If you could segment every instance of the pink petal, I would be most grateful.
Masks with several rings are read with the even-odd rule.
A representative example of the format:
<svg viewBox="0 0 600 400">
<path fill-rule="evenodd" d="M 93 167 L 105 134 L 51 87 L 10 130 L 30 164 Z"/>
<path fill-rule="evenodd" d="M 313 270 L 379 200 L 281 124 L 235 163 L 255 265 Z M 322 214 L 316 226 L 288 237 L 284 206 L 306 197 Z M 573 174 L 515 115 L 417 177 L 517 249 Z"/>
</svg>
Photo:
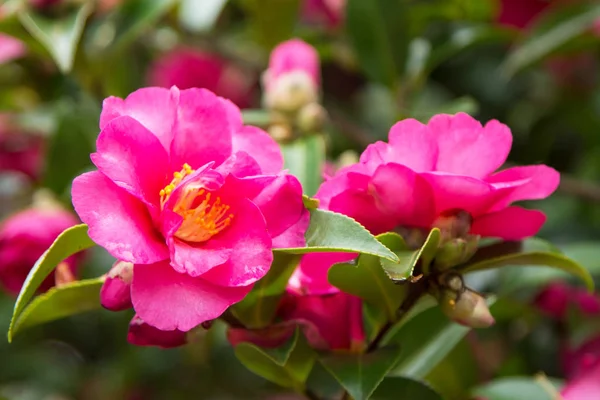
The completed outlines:
<svg viewBox="0 0 600 400">
<path fill-rule="evenodd" d="M 231 249 L 229 260 L 222 265 L 214 268 L 204 274 L 202 278 L 217 285 L 228 286 L 247 286 L 257 281 L 267 273 L 273 260 L 271 237 L 266 228 L 264 219 L 258 207 L 248 200 L 243 199 L 234 212 L 235 216 L 230 226 L 208 241 L 218 240 L 226 248 Z"/>
<path fill-rule="evenodd" d="M 457 209 L 465 210 L 475 217 L 485 213 L 497 199 L 501 194 L 491 185 L 474 177 L 466 176 L 461 176 L 433 172 L 435 173 L 422 173 L 421 175 L 430 185 L 433 191 L 435 200 L 435 211 L 436 215 L 448 210 Z"/>
<path fill-rule="evenodd" d="M 354 219 L 361 224 L 374 235 L 389 231 L 398 225 L 396 220 L 387 211 L 379 208 L 378 200 L 371 194 L 364 192 L 352 191 L 348 190 L 332 198 L 329 205 L 329 210 L 344 214 Z"/>
<path fill-rule="evenodd" d="M 181 273 L 186 273 L 193 277 L 197 277 L 218 266 L 224 263 L 231 257 L 232 249 L 229 244 L 215 238 L 203 243 L 192 243 L 185 242 L 174 237 L 171 237 L 168 242 L 171 256 L 171 264 L 174 269 Z"/>
<path fill-rule="evenodd" d="M 433 192 L 427 181 L 412 170 L 400 164 L 391 163 L 380 166 L 374 173 L 371 184 L 375 192 L 377 199 L 378 208 L 394 219 L 396 225 L 419 227 L 429 227 L 435 218 L 435 209 Z"/>
<path fill-rule="evenodd" d="M 519 207 L 513 206 L 505 209 L 475 218 L 471 228 L 471 233 L 480 235 L 486 237 L 497 237 L 506 240 L 520 240 L 534 235 L 540 230 L 546 219 L 545 215 L 541 212 L 536 210 L 530 210 Z"/>
<path fill-rule="evenodd" d="M 261 174 L 261 169 L 256 160 L 247 153 L 242 151 L 240 151 L 231 155 L 225 162 L 215 169 L 224 176 L 231 174 L 237 177 L 244 177 Z"/>
<path fill-rule="evenodd" d="M 588 367 L 585 372 L 575 379 L 567 383 L 567 384 L 560 393 L 562 400 L 595 400 L 600 398 L 600 362 L 596 362 L 592 367 Z"/>
<path fill-rule="evenodd" d="M 435 116 L 430 120 L 428 125 L 433 135 L 437 140 L 439 152 L 436 170 L 479 178 L 483 178 L 493 172 L 503 164 L 509 154 L 512 143 L 512 136 L 509 128 L 495 120 L 489 121 L 484 127 L 477 121 L 465 113 L 459 113 L 455 115 L 440 114 Z"/>
<path fill-rule="evenodd" d="M 277 236 L 272 238 L 272 248 L 287 248 L 302 247 L 306 246 L 305 234 L 310 222 L 310 214 L 306 209 L 298 221 L 298 222 Z"/>
<path fill-rule="evenodd" d="M 161 330 L 178 330 L 186 332 L 206 321 L 218 318 L 229 306 L 243 299 L 252 287 L 226 287 L 216 286 L 200 278 L 196 278 L 176 272 L 167 261 L 157 263 L 145 265 L 135 265 L 132 287 L 132 301 L 136 312 L 143 321 Z"/>
<path fill-rule="evenodd" d="M 246 126 L 236 131 L 233 136 L 232 152 L 243 151 L 249 153 L 259 164 L 263 174 L 275 174 L 281 171 L 283 167 L 283 157 L 280 149 L 276 142 L 264 131 L 254 126 Z"/>
<path fill-rule="evenodd" d="M 179 330 L 161 330 L 149 325 L 136 315 L 131 321 L 129 325 L 129 329 L 127 337 L 128 343 L 139 346 L 156 346 L 164 349 L 178 347 L 187 344 L 186 332 L 183 332 Z"/>
<path fill-rule="evenodd" d="M 405 119 L 395 124 L 391 129 L 389 135 L 389 143 L 391 147 L 391 158 L 389 155 L 386 161 L 392 161 L 406 166 L 417 172 L 430 171 L 434 169 L 438 155 L 437 145 L 430 131 L 429 127 L 414 119 Z"/>
<path fill-rule="evenodd" d="M 153 134 L 137 121 L 130 117 L 125 116 L 116 118 L 105 125 L 97 140 L 97 152 L 91 156 L 93 162 L 103 174 L 109 178 L 118 186 L 148 204 L 158 205 L 160 201 L 159 191 L 170 181 L 169 172 L 169 161 L 167 152 L 160 142 Z"/>
<path fill-rule="evenodd" d="M 25 44 L 21 41 L 8 35 L 0 34 L 0 65 L 21 57 L 26 54 L 27 50 Z"/>
<path fill-rule="evenodd" d="M 315 196 L 320 202 L 320 208 L 325 209 L 329 209 L 329 204 L 332 198 L 348 190 L 355 191 L 364 191 L 368 189 L 368 185 L 370 181 L 370 176 L 373 171 L 368 171 L 368 167 L 364 164 L 358 163 L 341 169 L 331 178 L 322 183 Z"/>
<path fill-rule="evenodd" d="M 218 165 L 225 161 L 232 153 L 232 137 L 235 128 L 232 124 L 228 108 L 221 99 L 208 90 L 202 89 L 187 89 L 180 92 L 178 112 L 174 128 L 174 137 L 171 147 L 171 165 L 174 170 L 179 170 L 184 163 L 188 163 L 194 169 L 213 161 Z"/>
<path fill-rule="evenodd" d="M 124 282 L 118 277 L 113 278 L 107 277 L 101 289 L 100 296 L 100 300 L 102 307 L 112 311 L 119 311 L 128 309 L 132 307 L 130 292 L 130 285 Z"/>
<path fill-rule="evenodd" d="M 320 86 L 320 72 L 319 57 L 317 51 L 310 45 L 299 39 L 293 39 L 281 43 L 271 52 L 267 78 L 267 86 L 276 79 L 283 74 L 298 70 L 304 71 L 309 75 L 316 86 Z"/>
<path fill-rule="evenodd" d="M 172 130 L 176 114 L 178 91 L 176 88 L 171 90 L 163 88 L 153 87 L 139 89 L 132 93 L 124 100 L 116 97 L 109 97 L 104 100 L 102 112 L 100 118 L 100 128 L 102 129 L 113 119 L 120 116 L 127 115 L 135 119 L 143 125 L 157 137 L 165 149 L 169 151 L 173 135 Z"/>
<path fill-rule="evenodd" d="M 95 171 L 80 175 L 73 181 L 72 192 L 72 199 L 74 207 L 82 221 L 90 226 L 88 233 L 91 239 L 104 248 L 113 256 L 118 259 L 129 262 L 147 264 L 167 259 L 169 255 L 168 250 L 161 235 L 154 227 L 146 207 L 140 201 L 117 186 L 109 179 L 100 172 Z"/>
<path fill-rule="evenodd" d="M 310 253 L 303 256 L 301 262 L 288 283 L 288 291 L 299 294 L 312 294 L 316 295 L 336 293 L 340 291 L 328 282 L 327 274 L 331 266 L 337 263 L 347 262 L 356 258 L 358 254 L 352 253 Z"/>
<path fill-rule="evenodd" d="M 502 199 L 499 203 L 494 206 L 494 209 L 499 209 L 504 207 L 515 201 L 544 199 L 556 190 L 560 181 L 560 174 L 554 169 L 545 165 L 533 165 L 529 166 L 514 167 L 504 170 L 494 174 L 484 180 L 499 188 L 511 185 L 515 186 L 507 197 Z"/>
<path fill-rule="evenodd" d="M 393 154 L 393 148 L 387 142 L 378 141 L 369 145 L 368 145 L 361 155 L 359 160 L 360 164 L 365 169 L 364 173 L 372 174 L 380 165 L 393 161 L 392 152 Z"/>
</svg>

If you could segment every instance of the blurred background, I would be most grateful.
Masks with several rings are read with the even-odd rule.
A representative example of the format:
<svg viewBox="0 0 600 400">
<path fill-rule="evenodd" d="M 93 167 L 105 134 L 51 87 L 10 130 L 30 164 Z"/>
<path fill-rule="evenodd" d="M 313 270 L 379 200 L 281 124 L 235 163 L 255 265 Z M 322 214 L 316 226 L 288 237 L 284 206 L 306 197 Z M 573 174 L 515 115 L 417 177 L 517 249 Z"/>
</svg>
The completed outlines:
<svg viewBox="0 0 600 400">
<path fill-rule="evenodd" d="M 372 141 L 385 140 L 389 129 L 396 120 L 411 117 L 426 121 L 436 113 L 468 112 L 483 122 L 495 118 L 511 127 L 515 139 L 509 163 L 552 165 L 562 173 L 561 187 L 551 198 L 534 203 L 549 216 L 541 235 L 600 277 L 600 3 L 596 0 L 0 0 L 0 217 L 7 220 L 20 211 L 49 201 L 71 213 L 70 183 L 75 176 L 91 167 L 89 154 L 94 151 L 102 100 L 110 95 L 122 97 L 143 86 L 205 87 L 249 110 L 261 109 L 261 75 L 274 45 L 296 36 L 317 47 L 322 63 L 322 103 L 330 115 L 326 129 L 327 157 L 333 165 L 345 164 Z M 33 328 L 18 336 L 11 345 L 0 338 L 0 399 L 189 399 L 282 398 L 275 387 L 245 369 L 236 360 L 219 324 L 200 334 L 186 347 L 169 350 L 128 345 L 125 335 L 132 312 L 95 311 Z M 577 287 L 547 284 L 564 276 L 554 271 L 505 268 L 500 272 L 478 274 L 470 278 L 475 288 L 500 294 L 492 312 L 498 322 L 493 329 L 469 333 L 427 378 L 431 385 L 444 391 L 450 399 L 464 399 L 491 379 L 533 375 L 541 371 L 559 381 L 569 377 L 569 358 L 577 347 L 597 337 L 600 327 L 600 302 L 593 296 L 581 300 Z M 58 233 L 45 233 L 37 216 L 0 227 L 0 332 L 6 332 L 19 286 L 8 279 L 16 273 L 24 279 L 28 269 Z M 77 261 L 79 276 L 92 277 L 106 273 L 114 260 L 100 249 L 92 249 Z M 600 344 L 585 353 L 600 356 Z"/>
</svg>

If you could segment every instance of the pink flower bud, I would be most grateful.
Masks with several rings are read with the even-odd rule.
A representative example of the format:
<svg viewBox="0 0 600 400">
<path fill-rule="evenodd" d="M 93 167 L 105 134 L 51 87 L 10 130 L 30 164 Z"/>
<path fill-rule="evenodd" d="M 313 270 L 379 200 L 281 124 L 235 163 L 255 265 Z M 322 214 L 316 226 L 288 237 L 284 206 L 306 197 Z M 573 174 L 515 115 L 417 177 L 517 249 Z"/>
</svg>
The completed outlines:
<svg viewBox="0 0 600 400">
<path fill-rule="evenodd" d="M 495 323 L 494 319 L 491 314 L 484 298 L 476 293 L 468 289 L 458 295 L 454 291 L 443 289 L 439 299 L 439 303 L 442 310 L 448 317 L 459 324 L 475 328 L 487 328 Z"/>
<path fill-rule="evenodd" d="M 2 34 L 0 32 L 0 65 L 21 57 L 26 54 L 26 48 L 24 43 L 19 40 L 8 35 Z"/>
<path fill-rule="evenodd" d="M 13 215 L 3 222 L 0 228 L 0 284 L 10 293 L 17 294 L 29 272 L 37 260 L 47 249 L 61 232 L 79 222 L 70 212 L 56 207 L 31 208 Z M 45 291 L 55 284 L 55 279 L 53 273 L 40 285 L 40 290 Z M 75 255 L 64 260 L 74 274 L 79 256 Z"/>
<path fill-rule="evenodd" d="M 155 346 L 163 348 L 171 348 L 181 346 L 187 344 L 186 333 L 179 330 L 164 331 L 147 324 L 136 315 L 130 323 L 127 339 L 129 343 L 139 346 Z"/>
<path fill-rule="evenodd" d="M 102 287 L 100 294 L 101 303 L 104 308 L 114 311 L 119 311 L 132 308 L 130 288 L 133 277 L 133 264 L 125 261 L 117 261 L 110 270 Z"/>
</svg>

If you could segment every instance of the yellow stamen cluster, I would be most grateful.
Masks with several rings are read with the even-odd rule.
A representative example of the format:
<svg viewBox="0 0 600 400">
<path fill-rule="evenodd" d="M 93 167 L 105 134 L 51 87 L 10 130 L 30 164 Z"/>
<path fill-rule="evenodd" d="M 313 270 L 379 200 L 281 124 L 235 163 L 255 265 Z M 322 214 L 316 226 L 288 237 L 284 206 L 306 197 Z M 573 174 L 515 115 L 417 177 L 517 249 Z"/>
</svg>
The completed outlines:
<svg viewBox="0 0 600 400">
<path fill-rule="evenodd" d="M 229 212 L 230 206 L 221 203 L 221 198 L 217 197 L 211 203 L 211 193 L 199 188 L 191 188 L 184 193 L 178 201 L 174 211 L 183 217 L 184 221 L 174 236 L 186 241 L 197 242 L 204 242 L 230 225 L 234 215 Z M 192 208 L 198 199 L 204 197 L 202 201 L 196 206 Z"/>
<path fill-rule="evenodd" d="M 161 198 L 161 207 L 164 207 L 164 205 L 169 198 L 171 194 L 176 187 L 185 177 L 189 175 L 194 171 L 189 164 L 185 163 L 183 166 L 181 171 L 173 173 L 173 178 L 171 182 L 164 188 L 160 190 L 159 194 Z"/>
</svg>

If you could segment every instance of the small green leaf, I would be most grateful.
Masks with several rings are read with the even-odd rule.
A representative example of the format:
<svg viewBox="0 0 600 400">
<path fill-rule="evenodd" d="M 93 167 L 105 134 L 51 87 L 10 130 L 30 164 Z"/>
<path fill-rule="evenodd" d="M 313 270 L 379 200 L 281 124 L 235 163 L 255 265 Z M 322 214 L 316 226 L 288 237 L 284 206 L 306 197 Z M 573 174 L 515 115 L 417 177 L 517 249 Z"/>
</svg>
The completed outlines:
<svg viewBox="0 0 600 400">
<path fill-rule="evenodd" d="M 438 249 L 440 238 L 440 229 L 434 228 L 429 234 L 425 242 L 421 248 L 415 251 L 407 250 L 403 240 L 401 242 L 396 239 L 388 238 L 391 243 L 382 242 L 397 255 L 401 262 L 392 262 L 381 258 L 381 264 L 388 277 L 395 281 L 402 281 L 407 279 L 412 276 L 415 267 L 420 258 L 422 262 L 423 273 L 428 273 L 429 266 L 435 255 Z"/>
<path fill-rule="evenodd" d="M 509 77 L 523 69 L 543 59 L 574 39 L 582 35 L 591 28 L 594 22 L 600 18 L 600 4 L 577 4 L 568 8 L 560 7 L 545 14 L 532 30 L 528 38 L 510 53 L 501 68 Z"/>
<path fill-rule="evenodd" d="M 466 273 L 476 271 L 486 270 L 508 266 L 546 266 L 556 268 L 574 275 L 582 279 L 589 291 L 593 293 L 594 287 L 594 283 L 592 278 L 588 271 L 580 265 L 568 258 L 559 254 L 540 252 L 531 252 L 529 253 L 515 253 L 474 263 L 461 268 L 461 272 Z"/>
<path fill-rule="evenodd" d="M 488 400 L 512 400 L 516 399 L 539 400 L 553 400 L 557 398 L 558 392 L 552 381 L 546 380 L 547 384 L 543 384 L 540 380 L 527 377 L 511 377 L 509 378 L 501 378 L 476 388 L 471 391 L 472 396 L 484 398 Z"/>
<path fill-rule="evenodd" d="M 397 262 L 399 258 L 391 251 L 381 243 L 360 224 L 351 218 L 344 215 L 330 211 L 316 209 L 311 211 L 310 224 L 305 235 L 307 247 L 299 248 L 292 248 L 274 249 L 274 252 L 283 252 L 297 254 L 303 254 L 315 252 L 344 252 L 368 254 L 384 258 Z"/>
<path fill-rule="evenodd" d="M 415 399 L 422 400 L 443 400 L 442 396 L 424 383 L 416 380 L 400 377 L 391 377 L 383 380 L 370 398 L 372 400 L 395 400 L 402 399 L 411 400 Z"/>
<path fill-rule="evenodd" d="M 239 321 L 243 323 L 246 327 L 254 329 L 264 327 L 271 323 L 275 315 L 279 302 L 281 296 L 284 292 L 289 279 L 294 271 L 300 260 L 300 255 L 282 253 L 274 253 L 274 260 L 268 273 L 260 280 L 256 283 L 248 295 L 240 302 L 234 305 L 231 310 Z"/>
<path fill-rule="evenodd" d="M 320 203 L 318 199 L 309 197 L 310 196 L 304 195 L 302 197 L 304 206 L 308 209 L 310 210 L 317 209 Z"/>
<path fill-rule="evenodd" d="M 310 349 L 306 340 L 297 328 L 295 334 L 285 343 L 277 349 L 264 349 L 247 342 L 241 343 L 235 347 L 235 353 L 240 362 L 244 365 L 251 371 L 260 376 L 281 386 L 302 390 L 304 383 L 309 375 L 315 360 L 315 355 Z"/>
<path fill-rule="evenodd" d="M 292 37 L 296 24 L 298 14 L 300 7 L 300 0 L 245 0 L 241 3 L 249 14 L 252 30 L 258 42 L 269 50 L 279 43 Z"/>
<path fill-rule="evenodd" d="M 282 144 L 281 148 L 285 163 L 283 167 L 289 169 L 290 173 L 297 177 L 302 184 L 304 193 L 310 196 L 314 196 L 323 180 L 323 168 L 325 161 L 325 144 L 323 136 L 315 134 L 298 139 L 288 144 Z"/>
<path fill-rule="evenodd" d="M 76 253 L 96 245 L 87 234 L 88 227 L 84 223 L 70 228 L 61 233 L 46 252 L 40 257 L 29 273 L 24 283 L 16 301 L 8 333 L 8 340 L 11 341 L 15 324 L 20 317 L 28 303 L 44 280 L 61 261 Z"/>
<path fill-rule="evenodd" d="M 179 19 L 182 26 L 193 32 L 206 32 L 211 30 L 217 21 L 219 16 L 227 3 L 227 0 L 181 0 L 179 8 Z"/>
<path fill-rule="evenodd" d="M 27 306 L 16 320 L 11 333 L 12 337 L 22 330 L 29 327 L 88 311 L 97 309 L 101 307 L 99 298 L 100 290 L 104 281 L 104 277 L 99 278 L 77 281 L 58 287 L 53 287 L 47 292 L 38 296 Z"/>
<path fill-rule="evenodd" d="M 66 17 L 62 20 L 50 20 L 45 17 L 36 14 L 30 11 L 20 11 L 18 14 L 20 20 L 23 25 L 30 33 L 34 37 L 47 49 L 55 61 L 61 72 L 66 73 L 70 72 L 74 61 L 77 47 L 85 26 L 85 23 L 92 10 L 93 6 L 90 2 L 86 2 L 76 11 Z"/>
<path fill-rule="evenodd" d="M 338 354 L 326 356 L 320 359 L 321 364 L 331 373 L 351 396 L 356 400 L 368 399 L 389 372 L 397 362 L 401 354 L 399 346 L 389 346 L 370 353 L 352 354 Z"/>
</svg>

